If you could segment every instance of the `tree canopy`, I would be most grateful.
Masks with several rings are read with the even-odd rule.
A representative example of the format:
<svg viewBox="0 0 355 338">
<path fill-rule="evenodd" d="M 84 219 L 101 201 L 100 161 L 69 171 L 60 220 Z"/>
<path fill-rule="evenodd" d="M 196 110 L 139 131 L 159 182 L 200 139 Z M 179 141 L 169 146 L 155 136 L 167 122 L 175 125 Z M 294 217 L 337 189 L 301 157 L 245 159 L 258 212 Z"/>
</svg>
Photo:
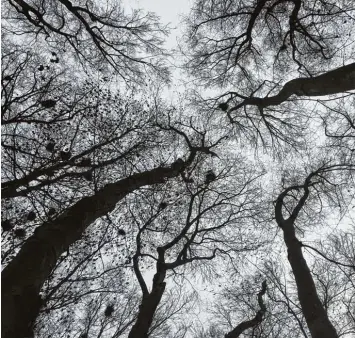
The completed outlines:
<svg viewBox="0 0 355 338">
<path fill-rule="evenodd" d="M 355 56 L 354 51 L 355 7 L 352 1 L 254 0 L 195 0 L 181 22 L 177 47 L 173 50 L 164 49 L 164 42 L 172 29 L 162 24 L 158 15 L 142 8 L 130 9 L 123 1 L 7 0 L 2 3 L 2 189 L 2 337 L 100 338 L 184 338 L 290 337 L 323 338 L 351 337 L 355 335 L 355 169 Z"/>
</svg>

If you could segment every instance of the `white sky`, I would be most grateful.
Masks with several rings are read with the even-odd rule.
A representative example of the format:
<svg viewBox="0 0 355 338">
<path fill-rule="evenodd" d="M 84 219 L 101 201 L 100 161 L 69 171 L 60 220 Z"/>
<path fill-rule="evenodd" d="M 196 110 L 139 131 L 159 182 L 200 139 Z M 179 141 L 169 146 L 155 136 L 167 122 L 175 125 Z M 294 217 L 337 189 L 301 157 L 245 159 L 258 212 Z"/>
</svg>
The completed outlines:
<svg viewBox="0 0 355 338">
<path fill-rule="evenodd" d="M 167 40 L 166 47 L 171 48 L 176 46 L 176 39 L 180 32 L 180 25 L 179 25 L 182 15 L 188 14 L 189 10 L 192 6 L 193 0 L 180 0 L 176 1 L 166 0 L 124 0 L 128 7 L 137 8 L 143 8 L 148 11 L 155 12 L 161 19 L 161 23 L 165 25 L 168 24 L 172 28 L 170 36 Z"/>
</svg>

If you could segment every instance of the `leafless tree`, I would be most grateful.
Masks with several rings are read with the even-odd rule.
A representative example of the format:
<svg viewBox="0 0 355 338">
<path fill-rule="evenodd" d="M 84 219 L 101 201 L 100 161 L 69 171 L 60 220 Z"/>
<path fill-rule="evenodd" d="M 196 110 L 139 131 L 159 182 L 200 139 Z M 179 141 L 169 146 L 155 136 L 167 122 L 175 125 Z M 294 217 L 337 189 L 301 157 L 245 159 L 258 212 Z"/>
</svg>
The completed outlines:
<svg viewBox="0 0 355 338">
<path fill-rule="evenodd" d="M 178 189 L 175 196 L 168 192 L 166 197 L 162 199 L 162 192 L 158 191 L 156 196 L 146 195 L 144 201 L 151 200 L 156 201 L 154 206 L 148 206 L 141 211 L 131 210 L 133 221 L 138 229 L 136 237 L 136 250 L 132 256 L 133 268 L 142 292 L 142 298 L 137 319 L 130 332 L 129 337 L 147 337 L 157 308 L 166 289 L 166 281 L 170 274 L 179 274 L 180 269 L 191 269 L 195 272 L 219 255 L 227 255 L 257 248 L 262 244 L 262 240 L 248 238 L 246 226 L 261 216 L 254 205 L 253 198 L 257 192 L 254 182 L 259 174 L 253 172 L 247 173 L 243 167 L 229 169 L 215 174 L 210 180 L 211 171 L 206 171 L 202 166 L 199 177 L 194 177 L 193 182 L 182 178 L 185 188 Z M 155 268 L 155 272 L 151 289 L 149 288 L 141 270 L 142 261 L 153 261 Z M 240 180 L 232 184 L 231 178 L 241 175 Z M 198 173 L 197 167 L 193 173 Z M 134 206 L 140 202 L 135 201 Z M 216 213 L 219 217 L 215 218 Z"/>
<path fill-rule="evenodd" d="M 79 90 L 57 72 L 49 73 L 42 82 L 38 64 L 26 53 L 19 52 L 18 64 L 12 62 L 17 53 L 5 53 L 6 69 L 11 79 L 3 78 L 4 130 L 3 134 L 4 162 L 4 196 L 7 216 L 3 228 L 12 233 L 9 237 L 10 251 L 6 250 L 3 259 L 12 259 L 2 272 L 2 305 L 8 309 L 3 321 L 4 331 L 11 335 L 30 335 L 31 328 L 42 304 L 39 294 L 40 290 L 61 256 L 71 245 L 81 238 L 89 224 L 113 211 L 117 203 L 130 193 L 144 186 L 164 183 L 167 179 L 177 176 L 194 162 L 198 153 L 210 153 L 211 144 L 201 144 L 198 148 L 188 142 L 183 150 L 186 155 L 181 158 L 168 159 L 174 146 L 169 135 L 176 134 L 174 130 L 163 131 L 156 121 L 155 106 L 146 107 L 132 97 L 128 98 L 88 83 L 84 90 Z M 152 156 L 154 147 L 166 144 L 166 153 Z M 27 276 L 26 280 L 20 278 L 25 272 Z M 21 326 L 16 319 L 21 317 Z M 13 236 L 21 240 L 16 243 Z"/>
<path fill-rule="evenodd" d="M 169 77 L 163 40 L 169 29 L 160 25 L 156 14 L 135 10 L 128 14 L 121 2 L 20 0 L 7 0 L 3 4 L 2 80 L 2 263 L 2 330 L 5 337 L 73 337 L 187 338 L 191 334 L 197 337 L 292 337 L 329 338 L 354 335 L 354 238 L 352 209 L 354 205 L 354 108 L 355 70 L 353 46 L 355 8 L 352 1 L 254 0 L 196 0 L 188 19 L 182 49 L 186 57 L 184 66 L 196 87 L 187 87 L 180 99 L 169 105 L 161 97 Z M 197 314 L 207 304 L 197 297 L 199 289 L 206 282 L 209 286 L 208 295 L 222 296 L 202 322 Z M 342 226 L 331 232 L 326 224 L 340 218 Z M 322 238 L 317 238 L 316 230 L 322 226 Z"/>
<path fill-rule="evenodd" d="M 244 321 L 240 323 L 231 331 L 225 335 L 225 338 L 236 338 L 240 336 L 243 332 L 251 328 L 254 329 L 261 323 L 265 314 L 267 310 L 263 300 L 263 297 L 266 292 L 266 281 L 263 281 L 261 290 L 260 291 L 257 296 L 258 300 L 258 304 L 260 308 L 257 312 L 254 318 Z"/>
<path fill-rule="evenodd" d="M 297 287 L 299 301 L 309 329 L 313 338 L 320 337 L 338 337 L 334 327 L 331 323 L 324 307 L 317 293 L 316 287 L 310 270 L 302 252 L 303 243 L 296 237 L 297 221 L 300 213 L 307 202 L 312 190 L 319 194 L 320 192 L 318 187 L 324 185 L 330 185 L 336 188 L 337 184 L 333 180 L 332 174 L 343 170 L 348 172 L 354 169 L 352 164 L 333 164 L 325 163 L 308 175 L 303 184 L 292 185 L 286 188 L 277 198 L 275 205 L 275 219 L 284 236 L 284 241 L 287 247 L 288 257 L 295 279 Z"/>
<path fill-rule="evenodd" d="M 310 123 L 315 121 L 319 116 L 326 124 L 326 133 L 335 137 L 348 134 L 352 113 L 343 113 L 344 109 L 337 107 L 338 114 L 328 106 L 328 96 L 337 94 L 338 100 L 334 100 L 336 104 L 349 99 L 349 91 L 355 89 L 354 56 L 345 57 L 341 56 L 351 52 L 345 41 L 351 43 L 346 26 L 350 23 L 349 32 L 353 29 L 353 18 L 347 14 L 354 11 L 353 3 L 346 1 L 341 4 L 336 2 L 272 1 L 214 1 L 202 0 L 196 2 L 187 20 L 186 47 L 186 68 L 198 86 L 206 86 L 218 89 L 212 95 L 197 93 L 194 98 L 201 110 L 226 116 L 220 123 L 233 125 L 236 135 L 242 135 L 257 146 L 274 149 L 281 148 L 281 153 L 287 145 L 298 150 L 309 132 Z M 316 96 L 327 96 L 315 101 L 313 109 L 320 112 L 315 117 L 303 103 Z M 326 31 L 330 17 L 333 22 L 339 22 L 338 26 Z M 334 126 L 329 123 L 336 119 L 338 123 Z"/>
</svg>

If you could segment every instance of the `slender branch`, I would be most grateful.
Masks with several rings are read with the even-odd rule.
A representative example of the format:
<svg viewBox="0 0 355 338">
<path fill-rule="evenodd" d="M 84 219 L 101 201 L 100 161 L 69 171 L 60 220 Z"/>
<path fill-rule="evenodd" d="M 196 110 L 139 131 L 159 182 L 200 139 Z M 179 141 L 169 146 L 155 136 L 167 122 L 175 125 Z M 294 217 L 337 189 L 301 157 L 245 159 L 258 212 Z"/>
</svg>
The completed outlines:
<svg viewBox="0 0 355 338">
<path fill-rule="evenodd" d="M 353 264 L 347 264 L 341 263 L 332 259 L 328 258 L 328 257 L 317 249 L 302 242 L 301 245 L 302 246 L 306 248 L 308 248 L 314 251 L 320 255 L 321 256 L 328 261 L 337 265 L 339 265 L 345 267 L 351 268 L 355 270 L 355 265 Z"/>
<path fill-rule="evenodd" d="M 258 303 L 260 308 L 253 319 L 242 322 L 231 331 L 225 335 L 225 338 L 235 338 L 239 337 L 242 333 L 248 329 L 253 328 L 254 328 L 262 322 L 264 315 L 265 314 L 267 310 L 262 297 L 263 297 L 266 291 L 267 286 L 266 284 L 266 280 L 262 282 L 262 287 L 257 297 L 258 297 Z"/>
</svg>

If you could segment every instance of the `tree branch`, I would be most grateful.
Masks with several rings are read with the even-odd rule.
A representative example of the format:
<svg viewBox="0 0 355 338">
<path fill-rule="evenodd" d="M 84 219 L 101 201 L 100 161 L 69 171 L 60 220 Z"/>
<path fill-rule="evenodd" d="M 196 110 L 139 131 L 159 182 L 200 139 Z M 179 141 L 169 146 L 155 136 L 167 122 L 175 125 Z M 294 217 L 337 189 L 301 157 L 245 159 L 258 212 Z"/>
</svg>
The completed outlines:
<svg viewBox="0 0 355 338">
<path fill-rule="evenodd" d="M 266 280 L 262 282 L 262 287 L 257 297 L 258 297 L 258 303 L 260 308 L 253 319 L 242 322 L 231 331 L 225 335 L 225 338 L 236 338 L 240 336 L 245 330 L 256 327 L 258 325 L 262 322 L 264 314 L 265 314 L 267 310 L 262 298 L 266 291 Z"/>
</svg>

